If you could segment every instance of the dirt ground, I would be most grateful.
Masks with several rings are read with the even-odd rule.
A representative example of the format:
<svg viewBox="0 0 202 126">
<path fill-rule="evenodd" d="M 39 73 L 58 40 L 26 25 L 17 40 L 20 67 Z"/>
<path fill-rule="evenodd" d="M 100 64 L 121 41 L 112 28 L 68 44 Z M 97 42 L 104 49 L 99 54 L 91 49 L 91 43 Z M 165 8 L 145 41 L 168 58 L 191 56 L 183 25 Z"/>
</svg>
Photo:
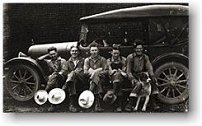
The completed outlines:
<svg viewBox="0 0 202 126">
<path fill-rule="evenodd" d="M 47 113 L 48 112 L 69 112 L 68 107 L 68 100 L 66 100 L 62 103 L 58 105 L 55 105 L 51 111 L 50 107 L 51 109 L 51 104 L 49 103 L 48 102 L 41 106 L 35 103 L 33 98 L 31 100 L 24 102 L 20 102 L 15 100 L 8 94 L 6 95 L 4 95 L 3 104 L 3 111 L 7 113 L 14 112 L 20 113 L 31 112 L 43 113 L 43 112 Z M 187 101 L 183 103 L 170 105 L 166 104 L 158 103 L 158 104 L 160 107 L 161 108 L 157 110 L 153 110 L 149 105 L 147 111 L 148 113 L 153 112 L 188 112 L 188 99 Z M 104 104 L 102 105 L 105 111 L 103 112 L 114 112 L 114 110 L 113 106 L 105 105 Z M 81 109 L 79 106 L 79 112 L 93 112 L 92 108 L 87 110 Z M 125 112 L 127 111 L 122 111 Z"/>
</svg>

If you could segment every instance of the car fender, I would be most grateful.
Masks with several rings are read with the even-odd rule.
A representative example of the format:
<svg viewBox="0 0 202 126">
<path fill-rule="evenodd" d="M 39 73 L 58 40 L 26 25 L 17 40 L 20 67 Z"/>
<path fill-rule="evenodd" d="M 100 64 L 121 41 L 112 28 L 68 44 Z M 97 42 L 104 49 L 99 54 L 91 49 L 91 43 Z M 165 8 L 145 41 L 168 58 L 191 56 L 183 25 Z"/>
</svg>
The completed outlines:
<svg viewBox="0 0 202 126">
<path fill-rule="evenodd" d="M 187 67 L 189 67 L 189 61 L 188 56 L 185 55 L 180 53 L 174 52 L 170 53 L 167 53 L 159 56 L 155 58 L 152 62 L 152 64 L 154 68 L 155 69 L 161 65 L 166 62 L 173 61 L 178 62 L 183 64 Z"/>
<path fill-rule="evenodd" d="M 32 66 L 38 73 L 41 78 L 44 79 L 46 78 L 46 76 L 42 68 L 37 62 L 35 59 L 28 57 L 16 57 L 14 58 L 13 58 L 8 61 L 4 64 L 4 68 L 7 69 L 13 65 L 18 64 L 26 64 Z"/>
</svg>

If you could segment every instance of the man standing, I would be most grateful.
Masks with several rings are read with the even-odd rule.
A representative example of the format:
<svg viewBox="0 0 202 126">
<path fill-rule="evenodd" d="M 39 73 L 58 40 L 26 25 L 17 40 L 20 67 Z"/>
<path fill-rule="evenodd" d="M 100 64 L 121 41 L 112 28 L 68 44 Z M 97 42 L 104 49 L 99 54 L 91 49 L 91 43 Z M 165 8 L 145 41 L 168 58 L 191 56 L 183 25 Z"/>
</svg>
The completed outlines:
<svg viewBox="0 0 202 126">
<path fill-rule="evenodd" d="M 148 56 L 147 55 L 143 53 L 143 48 L 142 41 L 139 41 L 134 44 L 134 50 L 135 52 L 129 55 L 128 54 L 127 61 L 127 71 L 128 77 L 132 84 L 132 87 L 134 87 L 133 92 L 133 93 L 137 93 L 139 92 L 141 88 L 141 84 L 138 80 L 136 75 L 138 75 L 138 73 L 144 72 L 148 72 L 150 77 L 151 77 L 152 83 L 151 82 L 152 89 L 152 93 L 157 95 L 158 91 L 156 84 L 156 79 L 153 72 L 153 68 Z M 131 111 L 131 110 L 133 107 L 134 98 L 130 98 L 129 104 L 126 107 L 126 111 Z M 152 99 L 151 97 L 152 103 L 154 108 L 158 108 L 158 106 L 156 105 L 154 97 Z M 152 96 L 154 96 L 153 94 Z"/>
<path fill-rule="evenodd" d="M 58 73 L 61 71 L 62 67 L 65 62 L 65 59 L 64 59 L 59 56 L 58 55 L 57 48 L 53 47 L 49 47 L 51 48 L 48 48 L 48 54 L 44 54 L 46 55 L 41 56 L 37 59 L 40 63 L 40 61 L 45 61 L 47 63 L 48 67 L 49 70 L 48 70 L 50 74 L 49 73 L 47 84 L 45 88 L 46 91 L 49 91 L 54 88 L 60 87 L 59 82 L 61 82 L 61 78 L 62 76 Z"/>
<path fill-rule="evenodd" d="M 70 48 L 70 52 L 71 56 L 68 61 L 64 64 L 60 73 L 66 77 L 67 77 L 66 81 L 62 88 L 64 91 L 67 87 L 68 88 L 70 104 L 69 105 L 69 111 L 73 112 L 77 112 L 78 111 L 76 107 L 77 101 L 78 86 L 79 87 L 84 87 L 85 79 L 83 71 L 84 60 L 85 59 L 79 56 L 80 52 L 80 51 L 79 47 L 75 46 L 73 46 Z"/>
<path fill-rule="evenodd" d="M 115 95 L 118 96 L 117 99 L 118 106 L 117 107 L 116 111 L 120 112 L 122 111 L 121 106 L 122 108 L 122 91 L 121 91 L 124 78 L 125 77 L 127 76 L 126 71 L 125 73 L 126 67 L 125 68 L 126 62 L 126 58 L 121 56 L 120 55 L 120 51 L 119 47 L 113 47 L 112 53 L 112 57 L 108 59 L 107 60 L 109 68 L 109 73 L 111 81 L 113 85 L 113 90 L 112 90 Z"/>
<path fill-rule="evenodd" d="M 95 111 L 99 112 L 102 111 L 104 110 L 101 108 L 100 101 L 102 99 L 103 87 L 102 89 L 103 84 L 103 80 L 105 80 L 108 72 L 108 67 L 107 62 L 105 58 L 99 55 L 98 43 L 92 43 L 90 46 L 90 57 L 86 58 L 84 62 L 84 73 L 88 75 L 89 77 L 90 82 L 90 86 L 89 90 L 93 92 L 95 96 Z"/>
</svg>

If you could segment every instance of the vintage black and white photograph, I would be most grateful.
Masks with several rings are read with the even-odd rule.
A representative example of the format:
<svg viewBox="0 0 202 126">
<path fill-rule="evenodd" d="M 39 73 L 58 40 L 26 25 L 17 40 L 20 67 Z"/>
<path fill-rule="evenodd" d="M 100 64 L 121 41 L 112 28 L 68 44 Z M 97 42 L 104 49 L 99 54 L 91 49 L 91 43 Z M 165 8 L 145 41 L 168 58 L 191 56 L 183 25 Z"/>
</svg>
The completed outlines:
<svg viewBox="0 0 202 126">
<path fill-rule="evenodd" d="M 62 112 L 71 113 L 148 113 L 177 112 L 184 113 L 189 111 L 189 7 L 189 3 L 3 3 L 3 112 L 8 113 L 22 113 L 26 112 L 39 113 L 58 113 Z"/>
</svg>

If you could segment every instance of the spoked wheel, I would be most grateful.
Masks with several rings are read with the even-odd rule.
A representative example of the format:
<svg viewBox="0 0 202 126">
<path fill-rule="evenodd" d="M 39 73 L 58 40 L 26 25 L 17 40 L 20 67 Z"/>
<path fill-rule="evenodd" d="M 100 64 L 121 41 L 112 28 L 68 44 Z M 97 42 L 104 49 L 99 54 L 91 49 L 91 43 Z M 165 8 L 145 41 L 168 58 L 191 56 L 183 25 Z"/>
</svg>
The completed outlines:
<svg viewBox="0 0 202 126">
<path fill-rule="evenodd" d="M 182 64 L 180 63 L 172 62 L 168 62 L 170 63 L 166 63 L 159 67 L 155 72 L 155 73 L 157 77 L 159 93 L 158 97 L 162 102 L 172 104 L 179 103 L 185 101 L 188 97 L 189 96 L 188 91 L 188 79 L 189 77 L 188 72 L 188 68 Z"/>
<path fill-rule="evenodd" d="M 29 66 L 25 65 L 15 65 L 9 70 L 6 77 L 7 87 L 8 91 L 13 98 L 19 101 L 26 101 L 31 99 L 34 95 L 38 88 L 39 84 L 39 77 L 37 72 L 36 71 L 36 70 Z"/>
</svg>

